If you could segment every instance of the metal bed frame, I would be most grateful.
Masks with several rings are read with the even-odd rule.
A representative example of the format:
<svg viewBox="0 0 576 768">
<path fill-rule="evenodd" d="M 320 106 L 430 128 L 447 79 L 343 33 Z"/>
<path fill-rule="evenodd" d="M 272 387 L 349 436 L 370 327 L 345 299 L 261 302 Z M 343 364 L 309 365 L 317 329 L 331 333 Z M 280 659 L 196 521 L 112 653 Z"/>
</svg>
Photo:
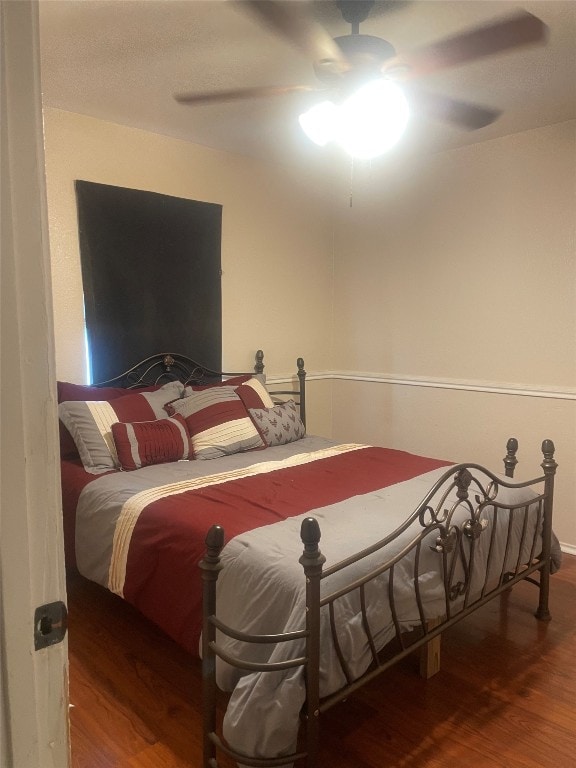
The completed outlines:
<svg viewBox="0 0 576 768">
<path fill-rule="evenodd" d="M 518 441 L 511 437 L 504 460 L 506 481 L 478 464 L 467 463 L 450 467 L 434 485 L 416 509 L 394 533 L 360 552 L 328 568 L 324 568 L 325 558 L 319 549 L 320 529 L 317 521 L 311 516 L 302 521 L 301 537 L 304 548 L 300 560 L 306 587 L 305 630 L 275 635 L 250 635 L 217 619 L 216 585 L 222 565 L 219 557 L 224 544 L 224 530 L 216 525 L 209 530 L 206 539 L 206 554 L 201 564 L 204 594 L 202 652 L 204 749 L 203 768 L 218 768 L 217 754 L 222 752 L 243 765 L 270 768 L 295 762 L 311 768 L 318 768 L 320 740 L 319 715 L 417 649 L 421 649 L 429 663 L 424 672 L 427 677 L 439 670 L 439 642 L 441 633 L 522 580 L 535 584 L 540 592 L 536 616 L 539 621 L 550 621 L 548 602 L 551 558 L 554 479 L 557 466 L 552 440 L 543 441 L 542 475 L 525 482 L 513 483 Z M 301 666 L 305 671 L 306 699 L 301 715 L 299 746 L 294 754 L 259 758 L 237 752 L 224 742 L 217 730 L 217 687 L 215 674 L 217 657 L 238 668 L 249 671 L 272 671 Z M 366 641 L 371 651 L 372 664 L 360 678 L 353 679 L 339 645 L 334 620 L 334 604 L 338 599 L 356 589 L 359 593 Z M 283 643 L 305 638 L 305 655 L 277 663 L 252 663 L 232 656 L 222 650 L 216 639 L 216 630 L 227 636 L 248 643 Z M 388 575 L 388 602 L 394 625 L 394 637 L 383 652 L 378 650 L 367 618 L 365 597 L 366 585 L 383 574 Z M 426 620 L 419 582 L 419 565 L 422 549 L 431 545 L 431 549 L 437 553 L 443 580 L 445 613 L 433 620 Z M 408 555 L 414 556 L 413 581 L 419 616 L 419 628 L 408 635 L 402 631 L 397 615 L 393 589 L 395 569 Z M 322 699 L 320 695 L 319 664 L 321 648 L 320 611 L 329 611 L 332 641 L 347 682 L 341 689 Z M 522 531 L 518 557 L 512 569 L 501 569 L 496 584 L 487 582 L 493 557 L 497 520 L 508 514 L 505 553 L 501 562 L 506 563 L 511 545 L 513 519 L 519 517 Z M 346 568 L 377 552 L 382 552 L 382 562 L 364 576 L 332 593 L 321 595 L 321 582 L 331 575 Z M 479 591 L 471 592 L 477 541 L 482 534 L 490 537 L 484 581 Z M 537 497 L 529 503 L 507 504 L 498 499 L 500 488 L 537 488 Z M 413 539 L 395 557 L 387 558 L 385 546 L 412 525 L 417 529 Z M 483 516 L 491 515 L 491 532 L 484 534 Z M 527 562 L 521 562 L 520 552 L 529 546 L 530 555 Z M 464 509 L 465 523 L 457 523 L 454 516 Z M 536 515 L 533 534 L 529 534 L 531 515 Z M 455 491 L 456 502 L 447 500 Z"/>
<path fill-rule="evenodd" d="M 310 768 L 319 768 L 320 715 L 415 650 L 421 649 L 421 673 L 428 678 L 440 669 L 440 638 L 443 631 L 524 579 L 536 585 L 540 593 L 536 617 L 541 621 L 551 620 L 548 605 L 552 539 L 553 484 L 557 467 L 552 440 L 542 442 L 542 475 L 524 482 L 513 483 L 518 442 L 511 437 L 504 460 L 506 481 L 476 463 L 453 465 L 441 477 L 401 527 L 381 541 L 328 568 L 319 547 L 320 528 L 314 517 L 305 518 L 300 529 L 304 548 L 300 560 L 306 587 L 305 630 L 275 635 L 250 635 L 220 622 L 216 615 L 216 585 L 222 565 L 219 557 L 224 545 L 224 529 L 215 524 L 206 535 L 206 553 L 200 565 L 203 582 L 203 626 L 202 649 L 203 699 L 203 768 L 218 768 L 217 753 L 222 752 L 243 765 L 258 768 L 272 768 L 294 762 Z M 237 752 L 224 743 L 216 727 L 217 684 L 215 674 L 217 657 L 245 671 L 272 671 L 301 666 L 305 671 L 306 699 L 301 715 L 302 727 L 296 753 L 261 759 Z M 518 559 L 513 570 L 502 571 L 494 587 L 485 580 L 479 594 L 470 591 L 477 539 L 484 533 L 480 515 L 492 514 L 493 523 L 486 571 L 489 572 L 499 509 L 510 515 L 503 563 L 510 547 L 513 515 L 522 516 L 522 544 L 529 540 L 531 554 L 526 564 Z M 179 353 L 167 352 L 150 356 L 118 376 L 94 386 L 117 386 L 134 389 L 174 380 L 201 385 L 217 382 L 242 373 L 214 371 Z M 370 667 L 358 678 L 354 680 L 339 645 L 334 620 L 334 605 L 338 598 L 359 589 L 365 635 L 372 659 Z M 216 642 L 216 630 L 229 637 L 248 643 L 284 643 L 299 639 L 305 639 L 305 655 L 274 664 L 249 662 L 226 654 Z M 384 574 L 388 575 L 388 601 L 394 625 L 394 639 L 379 651 L 367 619 L 365 593 L 368 584 Z M 421 550 L 429 546 L 431 537 L 442 574 L 445 600 L 445 613 L 433 620 L 425 618 L 418 571 Z M 395 570 L 402 560 L 415 552 L 413 580 L 420 621 L 416 632 L 404 633 L 397 618 L 393 587 Z M 325 698 L 320 698 L 320 616 L 323 609 L 329 612 L 332 638 L 339 663 L 347 682 L 343 687 Z M 321 596 L 322 580 L 382 551 L 382 563 L 340 590 Z M 275 402 L 291 396 L 299 406 L 302 422 L 306 421 L 306 374 L 303 358 L 298 358 L 294 389 L 268 390 Z M 517 488 L 534 487 L 540 491 L 530 504 L 506 504 L 497 498 L 500 488 Z M 386 545 L 414 524 L 418 529 L 411 542 L 392 558 L 386 557 Z M 264 352 L 256 351 L 254 373 L 261 376 L 264 371 Z M 537 516 L 531 541 L 527 536 L 529 516 Z M 457 524 L 454 520 L 457 510 L 466 510 L 466 522 Z M 457 502 L 447 502 L 448 496 L 455 491 Z M 537 534 L 541 528 L 542 540 L 539 548 Z M 464 572 L 463 581 L 455 575 Z"/>
</svg>

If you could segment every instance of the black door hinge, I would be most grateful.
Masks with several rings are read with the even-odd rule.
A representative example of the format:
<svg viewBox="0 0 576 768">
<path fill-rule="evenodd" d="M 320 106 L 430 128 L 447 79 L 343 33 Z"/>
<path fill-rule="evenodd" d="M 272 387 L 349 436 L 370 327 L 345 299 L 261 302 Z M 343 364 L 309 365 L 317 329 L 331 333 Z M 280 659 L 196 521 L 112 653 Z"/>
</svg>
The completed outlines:
<svg viewBox="0 0 576 768">
<path fill-rule="evenodd" d="M 35 650 L 37 650 L 54 645 L 60 642 L 64 639 L 67 629 L 67 609 L 65 604 L 61 600 L 37 607 L 34 618 L 34 638 Z"/>
</svg>

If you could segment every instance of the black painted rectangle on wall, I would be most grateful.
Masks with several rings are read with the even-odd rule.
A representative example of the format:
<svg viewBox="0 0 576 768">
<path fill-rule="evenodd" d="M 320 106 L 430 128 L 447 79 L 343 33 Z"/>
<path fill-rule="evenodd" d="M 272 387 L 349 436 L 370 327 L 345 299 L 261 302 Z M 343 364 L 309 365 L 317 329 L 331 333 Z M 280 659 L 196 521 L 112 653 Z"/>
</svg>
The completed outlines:
<svg viewBox="0 0 576 768">
<path fill-rule="evenodd" d="M 222 206 L 157 193 L 77 180 L 75 184 L 77 204 L 83 286 L 92 381 L 101 382 L 120 374 L 131 366 L 150 355 L 166 351 L 182 353 L 215 370 L 221 370 L 221 236 Z"/>
</svg>

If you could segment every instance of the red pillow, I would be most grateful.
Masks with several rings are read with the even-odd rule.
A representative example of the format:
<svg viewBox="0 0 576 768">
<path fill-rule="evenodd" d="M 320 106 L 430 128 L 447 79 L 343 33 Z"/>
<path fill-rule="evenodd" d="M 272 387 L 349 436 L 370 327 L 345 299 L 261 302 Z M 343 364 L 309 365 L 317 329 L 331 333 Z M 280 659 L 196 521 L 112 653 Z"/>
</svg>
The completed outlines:
<svg viewBox="0 0 576 768">
<path fill-rule="evenodd" d="M 84 385 L 58 381 L 57 386 L 58 403 L 66 401 L 109 401 L 126 395 L 131 392 L 125 388 L 117 387 L 97 387 L 89 385 Z"/>
<path fill-rule="evenodd" d="M 191 440 L 184 418 L 177 414 L 169 418 L 142 422 L 114 423 L 111 428 L 119 462 L 122 469 L 128 471 L 151 465 L 192 459 L 194 455 Z"/>
<path fill-rule="evenodd" d="M 79 457 L 78 451 L 74 441 L 70 433 L 60 420 L 59 422 L 59 431 L 60 455 L 61 459 L 70 459 Z"/>
</svg>

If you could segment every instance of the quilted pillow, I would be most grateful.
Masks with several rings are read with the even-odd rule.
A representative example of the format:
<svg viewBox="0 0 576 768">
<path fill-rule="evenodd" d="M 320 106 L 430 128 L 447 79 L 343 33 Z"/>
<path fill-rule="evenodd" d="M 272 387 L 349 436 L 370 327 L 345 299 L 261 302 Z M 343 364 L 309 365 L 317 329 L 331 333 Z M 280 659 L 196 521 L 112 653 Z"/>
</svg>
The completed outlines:
<svg viewBox="0 0 576 768">
<path fill-rule="evenodd" d="M 245 407 L 233 387 L 220 386 L 201 391 L 195 391 L 191 396 L 183 398 L 170 404 L 166 409 L 172 414 L 180 414 L 185 418 L 192 440 L 195 457 L 199 459 L 212 459 L 236 453 L 265 447 L 265 444 L 251 420 Z"/>
<path fill-rule="evenodd" d="M 128 395 L 109 401 L 65 401 L 59 405 L 59 417 L 72 436 L 85 469 L 92 474 L 100 474 L 119 467 L 111 427 L 116 422 L 148 421 L 165 416 L 164 405 L 182 394 L 184 387 L 180 382 L 169 382 L 155 391 Z"/>
<path fill-rule="evenodd" d="M 134 470 L 149 465 L 193 459 L 193 448 L 184 418 L 178 414 L 172 417 L 142 422 L 113 423 L 111 428 L 118 459 L 122 470 Z"/>
<path fill-rule="evenodd" d="M 300 439 L 305 436 L 305 428 L 298 414 L 296 403 L 292 399 L 281 404 L 275 405 L 271 408 L 265 409 L 250 409 L 249 413 L 264 440 L 268 446 L 274 446 L 286 444 Z"/>
</svg>

